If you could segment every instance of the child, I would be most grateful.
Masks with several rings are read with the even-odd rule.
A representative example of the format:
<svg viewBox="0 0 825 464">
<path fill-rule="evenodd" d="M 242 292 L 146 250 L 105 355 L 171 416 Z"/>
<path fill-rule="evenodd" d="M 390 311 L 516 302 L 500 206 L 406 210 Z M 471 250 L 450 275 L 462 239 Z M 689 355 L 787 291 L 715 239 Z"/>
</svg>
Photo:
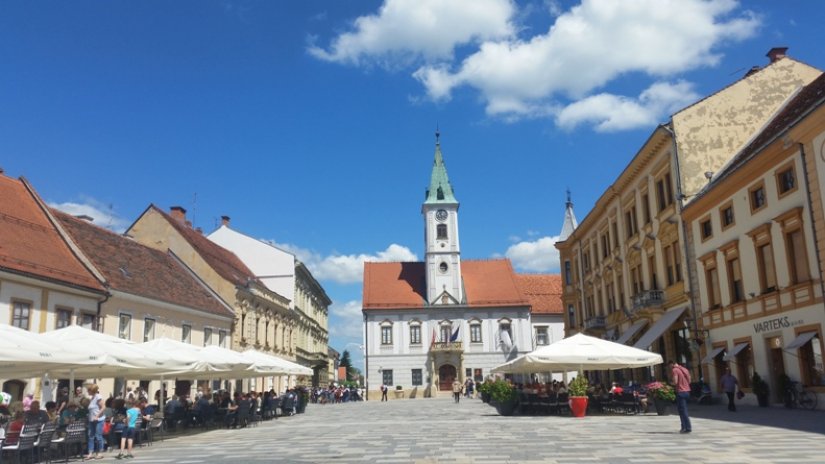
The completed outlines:
<svg viewBox="0 0 825 464">
<path fill-rule="evenodd" d="M 120 451 L 116 458 L 117 459 L 130 458 L 134 457 L 132 453 L 133 447 L 134 437 L 136 433 L 136 422 L 141 413 L 140 409 L 134 401 L 129 401 L 127 404 L 128 408 L 126 412 L 126 427 L 123 431 L 120 446 Z M 128 450 L 126 455 L 123 454 L 124 449 Z"/>
</svg>

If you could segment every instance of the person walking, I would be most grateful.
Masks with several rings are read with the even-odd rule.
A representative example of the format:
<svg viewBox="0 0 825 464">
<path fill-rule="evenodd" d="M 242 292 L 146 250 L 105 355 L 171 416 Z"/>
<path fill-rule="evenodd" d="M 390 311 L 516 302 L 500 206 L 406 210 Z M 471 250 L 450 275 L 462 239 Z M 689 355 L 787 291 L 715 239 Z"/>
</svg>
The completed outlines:
<svg viewBox="0 0 825 464">
<path fill-rule="evenodd" d="M 691 377 L 689 372 L 686 368 L 671 360 L 668 364 L 671 371 L 671 383 L 674 387 L 676 391 L 676 395 L 677 409 L 679 413 L 681 424 L 680 433 L 692 433 L 692 428 L 688 412 L 687 404 L 690 396 L 690 387 Z"/>
<path fill-rule="evenodd" d="M 388 389 L 388 388 L 385 384 L 382 384 L 381 387 L 380 386 L 382 396 L 381 397 L 381 402 L 388 401 L 387 395 Z"/>
<path fill-rule="evenodd" d="M 459 403 L 463 386 L 461 382 L 456 378 L 452 384 L 452 389 L 454 397 L 455 403 Z"/>
<path fill-rule="evenodd" d="M 116 458 L 117 459 L 129 459 L 134 458 L 133 451 L 133 447 L 134 439 L 137 433 L 136 430 L 137 419 L 140 417 L 141 413 L 140 409 L 133 399 L 128 402 L 128 408 L 126 412 L 126 426 L 123 430 L 120 445 L 120 451 Z"/>
<path fill-rule="evenodd" d="M 733 375 L 732 375 L 730 367 L 727 367 L 724 374 L 720 377 L 720 384 L 728 399 L 728 410 L 736 413 L 735 399 L 735 395 L 738 385 L 738 379 Z"/>
<path fill-rule="evenodd" d="M 87 434 L 88 454 L 84 456 L 84 460 L 101 459 L 104 448 L 103 433 L 103 427 L 105 419 L 104 412 L 104 401 L 102 397 L 99 393 L 99 387 L 95 384 L 90 384 L 87 389 L 90 400 L 88 408 L 88 423 Z"/>
</svg>

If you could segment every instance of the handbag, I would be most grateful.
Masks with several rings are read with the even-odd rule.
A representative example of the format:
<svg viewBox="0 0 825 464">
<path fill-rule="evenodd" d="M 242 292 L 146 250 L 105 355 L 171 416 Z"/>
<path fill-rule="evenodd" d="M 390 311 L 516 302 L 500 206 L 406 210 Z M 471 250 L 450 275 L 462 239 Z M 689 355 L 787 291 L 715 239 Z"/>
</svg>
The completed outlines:
<svg viewBox="0 0 825 464">
<path fill-rule="evenodd" d="M 103 435 L 108 435 L 111 431 L 112 427 L 112 423 L 110 421 L 106 421 L 103 425 Z"/>
<path fill-rule="evenodd" d="M 737 399 L 739 399 L 741 400 L 745 395 L 743 391 L 742 390 L 738 390 L 736 394 Z"/>
</svg>

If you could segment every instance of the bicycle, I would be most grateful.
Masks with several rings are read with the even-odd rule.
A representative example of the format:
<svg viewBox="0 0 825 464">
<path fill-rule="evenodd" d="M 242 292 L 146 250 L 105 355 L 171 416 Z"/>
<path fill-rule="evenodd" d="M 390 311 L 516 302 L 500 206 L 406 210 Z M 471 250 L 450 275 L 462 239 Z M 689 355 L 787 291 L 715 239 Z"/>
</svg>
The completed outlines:
<svg viewBox="0 0 825 464">
<path fill-rule="evenodd" d="M 817 397 L 815 393 L 805 390 L 804 386 L 799 382 L 795 381 L 791 381 L 786 388 L 785 395 L 785 405 L 789 408 L 794 408 L 798 406 L 804 409 L 812 410 L 816 408 L 817 402 Z"/>
</svg>

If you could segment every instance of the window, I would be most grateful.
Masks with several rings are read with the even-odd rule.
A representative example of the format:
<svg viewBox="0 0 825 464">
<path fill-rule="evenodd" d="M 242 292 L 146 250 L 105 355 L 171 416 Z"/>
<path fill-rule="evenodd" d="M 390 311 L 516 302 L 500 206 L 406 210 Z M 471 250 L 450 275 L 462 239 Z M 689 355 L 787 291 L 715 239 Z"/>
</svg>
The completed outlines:
<svg viewBox="0 0 825 464">
<path fill-rule="evenodd" d="M 227 333 L 225 330 L 221 330 L 220 329 L 219 334 L 218 346 L 225 348 L 227 347 Z"/>
<path fill-rule="evenodd" d="M 143 341 L 145 342 L 149 341 L 154 340 L 155 336 L 155 325 L 156 321 L 150 318 L 146 318 L 144 322 L 144 334 Z"/>
<path fill-rule="evenodd" d="M 606 258 L 610 252 L 610 248 L 609 237 L 606 233 L 601 236 L 602 256 L 604 258 Z"/>
<path fill-rule="evenodd" d="M 673 197 L 671 176 L 668 172 L 664 177 L 657 181 L 656 185 L 657 189 L 658 212 L 662 211 L 673 203 Z"/>
<path fill-rule="evenodd" d="M 470 323 L 470 343 L 482 343 L 482 332 L 480 323 Z"/>
<path fill-rule="evenodd" d="M 568 306 L 567 310 L 568 314 L 568 319 L 569 325 L 571 328 L 576 326 L 575 308 L 572 304 Z"/>
<path fill-rule="evenodd" d="M 569 260 L 566 260 L 564 264 L 564 268 L 565 284 L 568 285 L 572 285 L 572 273 L 571 264 Z"/>
<path fill-rule="evenodd" d="M 776 290 L 776 283 L 775 266 L 771 243 L 768 243 L 757 247 L 757 263 L 761 287 L 762 293 L 768 293 Z"/>
<path fill-rule="evenodd" d="M 438 224 L 436 228 L 437 235 L 437 239 L 445 240 L 448 238 L 447 233 L 447 225 L 443 224 Z"/>
<path fill-rule="evenodd" d="M 79 325 L 84 328 L 92 330 L 97 330 L 97 319 L 95 315 L 90 313 L 80 313 L 80 321 Z"/>
<path fill-rule="evenodd" d="M 548 331 L 546 326 L 536 327 L 536 345 L 539 346 L 548 345 L 549 343 Z"/>
<path fill-rule="evenodd" d="M 717 268 L 715 266 L 705 270 L 708 302 L 708 306 L 710 310 L 716 309 L 721 306 L 720 294 Z"/>
<path fill-rule="evenodd" d="M 12 305 L 13 309 L 12 320 L 12 326 L 24 329 L 25 330 L 29 330 L 31 311 L 31 303 L 18 301 L 13 301 Z"/>
<path fill-rule="evenodd" d="M 58 308 L 56 311 L 56 329 L 67 327 L 71 324 L 71 320 L 73 311 L 70 309 L 64 309 Z"/>
<path fill-rule="evenodd" d="M 422 369 L 411 369 L 412 386 L 422 386 L 423 382 Z"/>
<path fill-rule="evenodd" d="M 731 226 L 735 223 L 735 220 L 733 206 L 732 204 L 722 208 L 720 211 L 720 221 L 722 225 L 723 230 Z"/>
<path fill-rule="evenodd" d="M 441 262 L 439 266 L 439 269 L 441 273 L 445 273 L 448 271 L 449 267 L 447 263 L 445 262 Z"/>
<path fill-rule="evenodd" d="M 132 317 L 128 314 L 120 314 L 119 319 L 118 337 L 122 339 L 130 340 L 131 334 L 131 323 Z"/>
<path fill-rule="evenodd" d="M 701 237 L 703 241 L 711 238 L 713 234 L 712 225 L 710 218 L 708 218 L 700 222 L 700 229 Z"/>
<path fill-rule="evenodd" d="M 421 344 L 421 329 L 420 325 L 410 325 L 410 344 L 419 345 Z"/>
<path fill-rule="evenodd" d="M 658 281 L 656 271 L 655 255 L 651 254 L 648 258 L 648 268 L 650 280 L 650 290 L 658 290 Z"/>
<path fill-rule="evenodd" d="M 740 263 L 738 257 L 734 257 L 727 260 L 727 270 L 729 281 L 729 287 L 731 303 L 736 303 L 744 300 L 744 294 Z"/>
<path fill-rule="evenodd" d="M 204 346 L 208 346 L 212 345 L 212 341 L 213 329 L 211 328 L 204 328 L 204 339 L 203 344 Z"/>
<path fill-rule="evenodd" d="M 778 172 L 776 176 L 779 195 L 781 197 L 790 192 L 796 189 L 796 181 L 794 169 L 793 165 L 792 165 Z"/>
<path fill-rule="evenodd" d="M 651 223 L 651 212 L 649 202 L 649 195 L 646 193 L 642 195 L 642 204 L 644 224 L 648 224 Z"/>
<path fill-rule="evenodd" d="M 440 327 L 440 341 L 443 342 L 449 342 L 452 334 L 452 329 L 451 325 L 446 325 L 442 324 Z"/>
<path fill-rule="evenodd" d="M 762 209 L 766 204 L 766 198 L 765 193 L 764 184 L 760 183 L 758 186 L 752 187 L 749 191 L 751 210 L 752 213 Z"/>
<path fill-rule="evenodd" d="M 641 274 L 641 265 L 637 264 L 631 268 L 631 289 L 633 293 L 633 296 L 640 294 L 643 290 Z"/>
<path fill-rule="evenodd" d="M 383 384 L 389 386 L 393 385 L 393 371 L 391 370 L 384 369 L 382 372 L 382 378 Z"/>
<path fill-rule="evenodd" d="M 799 348 L 799 359 L 801 370 L 801 379 L 803 384 L 808 385 L 819 386 L 825 384 L 825 372 L 823 369 L 822 344 L 821 339 L 817 331 L 817 335 L 804 345 Z"/>
<path fill-rule="evenodd" d="M 613 244 L 614 248 L 618 248 L 619 246 L 619 240 L 618 227 L 617 222 L 613 221 L 611 225 L 612 231 Z"/>
<path fill-rule="evenodd" d="M 181 340 L 182 342 L 187 344 L 191 343 L 191 325 L 183 324 L 182 327 L 182 331 Z"/>
<path fill-rule="evenodd" d="M 667 280 L 668 286 L 673 285 L 678 282 L 682 282 L 682 273 L 680 261 L 680 254 L 678 241 L 668 245 L 664 249 L 666 264 Z"/>
<path fill-rule="evenodd" d="M 386 325 L 381 327 L 381 345 L 392 345 L 392 325 Z"/>
<path fill-rule="evenodd" d="M 499 330 L 500 342 L 508 349 L 512 347 L 515 343 L 512 333 L 511 326 L 509 319 L 506 319 L 499 321 Z"/>
<path fill-rule="evenodd" d="M 789 262 L 789 267 L 791 282 L 795 284 L 810 281 L 810 275 L 804 237 L 801 228 L 786 233 L 786 239 L 787 255 Z"/>
<path fill-rule="evenodd" d="M 740 386 L 744 388 L 749 388 L 751 385 L 751 380 L 753 369 L 753 358 L 751 346 L 749 345 L 735 355 L 735 363 L 737 367 L 737 376 Z"/>
<path fill-rule="evenodd" d="M 636 209 L 634 204 L 625 212 L 626 228 L 628 238 L 634 236 L 638 231 L 638 226 L 636 216 Z"/>
</svg>

